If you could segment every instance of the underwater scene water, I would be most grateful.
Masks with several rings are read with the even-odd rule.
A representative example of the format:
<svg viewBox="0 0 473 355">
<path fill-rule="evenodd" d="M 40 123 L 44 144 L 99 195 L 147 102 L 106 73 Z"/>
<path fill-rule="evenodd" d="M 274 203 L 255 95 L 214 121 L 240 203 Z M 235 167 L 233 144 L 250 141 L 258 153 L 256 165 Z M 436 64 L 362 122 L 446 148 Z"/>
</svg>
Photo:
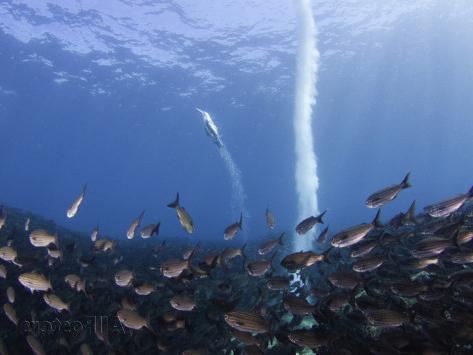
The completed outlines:
<svg viewBox="0 0 473 355">
<path fill-rule="evenodd" d="M 292 0 L 193 0 L 36 0 L 0 0 L 0 161 L 0 354 L 469 354 L 473 353 L 473 4 L 470 0 Z"/>
</svg>

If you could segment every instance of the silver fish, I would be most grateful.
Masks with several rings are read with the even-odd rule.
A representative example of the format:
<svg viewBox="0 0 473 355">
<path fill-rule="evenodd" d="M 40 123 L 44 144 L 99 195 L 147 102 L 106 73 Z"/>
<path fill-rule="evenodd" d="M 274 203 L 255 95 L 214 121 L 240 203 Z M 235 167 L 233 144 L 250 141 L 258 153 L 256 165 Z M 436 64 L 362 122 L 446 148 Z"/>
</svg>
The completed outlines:
<svg viewBox="0 0 473 355">
<path fill-rule="evenodd" d="M 139 227 L 143 218 L 145 211 L 142 211 L 139 216 L 134 219 L 131 223 L 131 224 L 127 231 L 127 239 L 132 239 L 134 238 L 136 229 Z"/>
<path fill-rule="evenodd" d="M 260 255 L 264 255 L 269 253 L 278 245 L 283 245 L 283 241 L 282 238 L 284 237 L 284 233 L 281 233 L 281 234 L 278 238 L 272 239 L 264 243 L 259 247 L 258 252 Z"/>
<path fill-rule="evenodd" d="M 322 224 L 324 223 L 322 219 L 322 218 L 325 214 L 328 211 L 323 212 L 317 216 L 311 216 L 305 219 L 299 223 L 296 227 L 296 231 L 298 235 L 302 235 L 306 233 L 311 229 L 318 223 Z"/>
<path fill-rule="evenodd" d="M 73 218 L 77 213 L 84 199 L 87 188 L 87 182 L 83 187 L 83 188 L 80 194 L 73 202 L 67 211 L 67 217 L 69 218 Z"/>
<path fill-rule="evenodd" d="M 142 238 L 145 239 L 152 237 L 153 235 L 157 235 L 159 234 L 160 222 L 159 222 L 155 224 L 150 224 L 144 227 L 141 231 L 141 233 L 140 233 Z"/>
<path fill-rule="evenodd" d="M 236 222 L 225 228 L 224 233 L 224 238 L 225 240 L 229 240 L 233 238 L 237 233 L 238 231 L 242 230 L 242 213 L 240 216 L 239 222 Z"/>
<path fill-rule="evenodd" d="M 410 173 L 407 173 L 401 183 L 388 187 L 374 193 L 368 197 L 365 203 L 367 207 L 372 208 L 376 208 L 380 207 L 393 200 L 397 197 L 401 190 L 411 187 L 409 180 Z"/>
<path fill-rule="evenodd" d="M 191 217 L 184 208 L 180 206 L 179 201 L 179 193 L 177 193 L 175 201 L 167 205 L 167 207 L 176 209 L 176 213 L 179 221 L 184 230 L 190 234 L 194 232 L 195 227 L 193 221 Z"/>
<path fill-rule="evenodd" d="M 341 248 L 353 245 L 357 243 L 363 239 L 371 230 L 380 225 L 379 219 L 380 211 L 378 210 L 377 214 L 371 223 L 364 223 L 345 230 L 340 232 L 333 236 L 331 243 L 333 247 Z"/>
<path fill-rule="evenodd" d="M 426 206 L 424 209 L 431 217 L 446 217 L 458 210 L 466 201 L 473 197 L 473 185 L 467 193 L 450 199 L 433 205 Z"/>
</svg>

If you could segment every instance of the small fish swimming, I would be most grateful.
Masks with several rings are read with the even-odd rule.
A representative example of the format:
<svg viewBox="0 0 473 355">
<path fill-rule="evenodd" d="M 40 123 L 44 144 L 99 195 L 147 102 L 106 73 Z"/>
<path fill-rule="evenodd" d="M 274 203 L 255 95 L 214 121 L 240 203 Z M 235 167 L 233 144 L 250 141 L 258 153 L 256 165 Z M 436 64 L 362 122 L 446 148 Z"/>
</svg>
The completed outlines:
<svg viewBox="0 0 473 355">
<path fill-rule="evenodd" d="M 364 223 L 339 232 L 333 236 L 331 243 L 334 247 L 338 248 L 342 248 L 350 246 L 355 244 L 362 240 L 368 233 L 376 227 L 380 225 L 379 218 L 380 214 L 380 210 L 378 210 L 377 214 L 371 223 Z"/>
<path fill-rule="evenodd" d="M 159 235 L 160 222 L 159 222 L 155 224 L 150 224 L 146 226 L 142 229 L 140 233 L 142 238 L 145 239 L 152 237 L 154 235 Z"/>
<path fill-rule="evenodd" d="M 25 222 L 24 226 L 24 230 L 27 232 L 29 231 L 30 225 L 31 220 L 30 217 L 28 217 Z"/>
<path fill-rule="evenodd" d="M 275 218 L 272 212 L 267 208 L 265 214 L 266 220 L 266 224 L 269 229 L 272 230 L 275 228 Z"/>
<path fill-rule="evenodd" d="M 12 247 L 10 246 L 0 247 L 0 259 L 9 262 L 14 262 L 18 255 L 16 250 Z"/>
<path fill-rule="evenodd" d="M 456 211 L 467 201 L 473 197 L 473 185 L 467 193 L 450 199 L 439 203 L 427 206 L 424 209 L 426 213 L 435 218 L 446 217 L 450 215 Z"/>
<path fill-rule="evenodd" d="M 150 325 L 148 321 L 136 312 L 131 310 L 126 309 L 122 309 L 117 312 L 117 317 L 120 322 L 121 323 L 128 328 L 136 330 L 139 330 L 143 328 L 147 328 L 154 333 L 154 332 Z"/>
<path fill-rule="evenodd" d="M 189 269 L 189 268 L 191 264 L 192 254 L 187 260 L 177 259 L 170 259 L 162 262 L 160 268 L 161 273 L 166 277 L 169 278 L 175 278 L 180 276 L 184 271 L 185 270 Z"/>
<path fill-rule="evenodd" d="M 187 311 L 185 312 L 191 311 L 196 307 L 196 303 L 195 303 L 194 299 L 189 296 L 183 295 L 177 295 L 173 297 L 172 297 L 170 301 L 171 306 L 175 309 L 179 311 Z"/>
<path fill-rule="evenodd" d="M 411 187 L 409 180 L 410 173 L 407 173 L 402 182 L 396 185 L 390 186 L 374 193 L 368 197 L 365 203 L 367 207 L 372 208 L 378 208 L 395 199 L 402 190 Z"/>
<path fill-rule="evenodd" d="M 48 247 L 51 243 L 58 247 L 58 238 L 57 234 L 55 235 L 51 235 L 50 233 L 43 229 L 36 229 L 31 232 L 29 237 L 30 241 L 31 244 L 36 247 Z"/>
<path fill-rule="evenodd" d="M 242 214 L 241 212 L 239 222 L 236 222 L 232 224 L 225 228 L 224 233 L 224 240 L 229 240 L 234 238 L 238 231 L 242 230 Z"/>
<path fill-rule="evenodd" d="M 52 293 L 43 293 L 43 298 L 46 304 L 52 308 L 59 312 L 63 310 L 69 311 L 70 307 L 70 304 L 68 304 L 63 301 L 56 295 Z"/>
<path fill-rule="evenodd" d="M 114 277 L 115 281 L 116 284 L 121 287 L 126 287 L 130 286 L 133 280 L 134 276 L 133 272 L 129 270 L 124 269 L 117 272 Z"/>
<path fill-rule="evenodd" d="M 15 301 L 15 289 L 13 287 L 9 286 L 7 289 L 7 297 L 9 302 L 13 304 Z"/>
<path fill-rule="evenodd" d="M 269 253 L 278 245 L 283 245 L 283 241 L 284 233 L 281 233 L 279 237 L 274 239 L 269 240 L 261 245 L 260 246 L 258 250 L 258 252 L 260 255 L 264 255 Z"/>
<path fill-rule="evenodd" d="M 132 239 L 134 238 L 136 229 L 139 227 L 143 218 L 145 211 L 142 211 L 139 216 L 134 219 L 131 223 L 130 226 L 127 231 L 127 239 Z"/>
<path fill-rule="evenodd" d="M 228 325 L 240 331 L 259 334 L 266 333 L 269 331 L 269 327 L 264 318 L 257 314 L 258 313 L 243 311 L 233 311 L 225 314 L 224 319 Z"/>
<path fill-rule="evenodd" d="M 305 219 L 299 223 L 296 227 L 296 234 L 301 235 L 305 234 L 314 227 L 317 223 L 322 224 L 324 223 L 322 219 L 322 218 L 326 213 L 328 211 L 323 212 L 317 216 L 311 216 Z"/>
<path fill-rule="evenodd" d="M 79 196 L 74 200 L 67 211 L 67 217 L 70 218 L 74 218 L 77 213 L 84 199 L 86 193 L 87 187 L 87 182 L 83 187 L 81 192 Z"/>
<path fill-rule="evenodd" d="M 180 206 L 179 201 L 179 193 L 177 193 L 175 201 L 167 205 L 167 207 L 176 209 L 176 213 L 179 221 L 184 230 L 190 234 L 194 232 L 195 227 L 191 217 L 184 208 Z"/>
<path fill-rule="evenodd" d="M 24 273 L 18 276 L 18 281 L 33 294 L 35 290 L 36 291 L 44 291 L 53 290 L 50 281 L 42 274 L 32 271 L 34 272 L 30 272 Z"/>
<path fill-rule="evenodd" d="M 95 242 L 97 240 L 99 233 L 99 225 L 95 225 L 97 226 L 92 230 L 91 235 L 91 241 Z"/>
<path fill-rule="evenodd" d="M 325 260 L 326 256 L 323 254 L 317 254 L 313 252 L 309 251 L 305 252 L 302 251 L 290 254 L 284 257 L 281 262 L 281 265 L 289 271 L 292 272 L 311 266 L 318 262 Z"/>
</svg>

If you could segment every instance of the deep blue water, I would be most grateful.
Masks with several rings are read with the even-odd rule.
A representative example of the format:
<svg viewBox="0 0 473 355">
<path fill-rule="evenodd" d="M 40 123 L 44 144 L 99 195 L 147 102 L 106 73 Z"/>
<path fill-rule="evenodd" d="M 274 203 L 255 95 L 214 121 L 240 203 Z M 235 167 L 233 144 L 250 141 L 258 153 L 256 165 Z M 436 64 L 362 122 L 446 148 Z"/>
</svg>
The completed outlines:
<svg viewBox="0 0 473 355">
<path fill-rule="evenodd" d="M 229 149 L 241 172 L 250 218 L 243 224 L 249 238 L 256 239 L 266 234 L 264 211 L 268 205 L 275 215 L 280 230 L 292 230 L 297 221 L 297 206 L 294 183 L 294 141 L 292 125 L 296 57 L 293 9 L 283 1 L 270 1 L 266 8 L 257 2 L 242 2 L 242 9 L 253 16 L 236 16 L 229 4 L 213 8 L 210 1 L 170 6 L 166 11 L 181 16 L 152 24 L 149 33 L 138 32 L 141 43 L 119 36 L 124 23 L 130 24 L 126 31 L 134 31 L 135 23 L 145 27 L 139 8 L 150 5 L 136 3 L 133 11 L 108 17 L 101 7 L 80 11 L 73 7 L 61 9 L 61 2 L 44 2 L 49 15 L 9 0 L 0 5 L 0 98 L 1 202 L 38 213 L 70 228 L 87 231 L 99 223 L 104 233 L 122 239 L 131 220 L 146 209 L 144 224 L 161 220 L 163 235 L 185 237 L 172 210 L 166 207 L 179 190 L 182 203 L 195 220 L 197 237 L 222 238 L 223 229 L 239 217 L 231 203 L 231 181 L 216 148 L 205 134 L 197 106 L 211 112 Z M 473 5 L 467 0 L 450 5 L 442 1 L 387 2 L 383 5 L 370 0 L 343 4 L 315 0 L 313 7 L 319 30 L 320 71 L 317 85 L 318 97 L 313 118 L 320 187 L 318 197 L 320 209 L 328 209 L 326 221 L 334 230 L 371 219 L 375 212 L 364 207 L 364 199 L 375 190 L 400 181 L 407 171 L 411 171 L 413 188 L 403 192 L 395 202 L 383 208 L 382 218 L 388 219 L 417 199 L 419 207 L 468 190 L 473 183 L 473 44 L 471 40 Z M 68 221 L 65 212 L 86 181 L 90 189 L 77 217 Z M 110 53 L 83 45 L 81 50 L 71 50 L 69 43 L 82 43 L 94 32 L 113 49 Z M 183 57 L 167 64 L 160 63 L 161 54 L 137 55 L 136 47 L 144 51 L 159 48 Z M 207 29 L 207 38 L 174 32 L 175 20 L 190 25 L 197 32 Z M 220 79 L 202 84 L 202 78 L 193 74 L 207 69 Z M 75 36 L 60 36 L 59 24 L 75 24 Z M 212 26 L 212 19 L 228 17 L 228 27 L 219 22 Z M 111 65 L 99 65 L 97 60 L 111 60 Z M 250 55 L 259 51 L 266 53 L 262 58 Z M 248 57 L 234 55 L 235 51 L 244 51 Z M 203 22 L 206 7 L 211 15 Z M 116 20 L 117 28 L 110 27 L 112 18 Z M 127 3 L 117 0 L 120 10 Z"/>
</svg>

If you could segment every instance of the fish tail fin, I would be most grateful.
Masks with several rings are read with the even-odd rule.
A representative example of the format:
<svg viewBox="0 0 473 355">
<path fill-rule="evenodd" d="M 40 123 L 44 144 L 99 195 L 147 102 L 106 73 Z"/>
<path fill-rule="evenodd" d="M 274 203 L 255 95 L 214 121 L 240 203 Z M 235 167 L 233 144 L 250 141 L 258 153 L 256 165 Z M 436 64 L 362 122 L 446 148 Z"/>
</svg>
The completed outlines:
<svg viewBox="0 0 473 355">
<path fill-rule="evenodd" d="M 177 192 L 176 196 L 175 201 L 168 204 L 167 207 L 172 208 L 177 208 L 179 205 L 179 192 Z"/>
<path fill-rule="evenodd" d="M 468 192 L 468 195 L 471 199 L 473 196 L 473 185 Z"/>
<path fill-rule="evenodd" d="M 316 217 L 316 219 L 319 223 L 323 224 L 324 223 L 322 218 L 324 218 L 322 217 L 326 214 L 327 210 L 324 211 Z"/>
<path fill-rule="evenodd" d="M 414 200 L 411 204 L 409 208 L 404 217 L 404 219 L 410 221 L 414 222 L 415 220 L 415 214 L 416 204 L 416 200 Z"/>
<path fill-rule="evenodd" d="M 242 211 L 240 215 L 239 224 L 238 222 L 240 230 L 242 230 L 242 224 L 243 218 Z"/>
<path fill-rule="evenodd" d="M 412 186 L 409 180 L 410 174 L 410 172 L 408 172 L 405 176 L 401 183 L 401 185 L 403 189 L 408 188 Z"/>
<path fill-rule="evenodd" d="M 145 210 L 143 210 L 140 214 L 138 218 L 139 220 L 140 225 L 141 223 L 141 222 L 144 216 L 145 212 Z"/>
<path fill-rule="evenodd" d="M 278 243 L 281 245 L 284 245 L 283 240 L 283 238 L 285 234 L 284 232 L 282 233 L 281 234 L 278 239 Z"/>
<path fill-rule="evenodd" d="M 156 226 L 151 234 L 159 235 L 160 223 L 159 221 L 156 225 Z"/>
<path fill-rule="evenodd" d="M 205 113 L 206 112 L 201 109 L 196 107 L 195 109 L 202 114 L 203 114 Z"/>
<path fill-rule="evenodd" d="M 379 208 L 372 222 L 371 223 L 373 226 L 378 227 L 382 227 L 382 223 L 380 221 L 380 211 L 381 211 Z"/>
<path fill-rule="evenodd" d="M 88 182 L 86 182 L 83 187 L 82 190 L 82 195 L 85 195 L 86 192 L 88 187 Z"/>
<path fill-rule="evenodd" d="M 334 247 L 332 245 L 323 253 L 324 257 L 324 261 L 328 263 L 328 264 L 332 264 L 333 263 L 330 259 L 329 257 L 330 253 Z"/>
</svg>

